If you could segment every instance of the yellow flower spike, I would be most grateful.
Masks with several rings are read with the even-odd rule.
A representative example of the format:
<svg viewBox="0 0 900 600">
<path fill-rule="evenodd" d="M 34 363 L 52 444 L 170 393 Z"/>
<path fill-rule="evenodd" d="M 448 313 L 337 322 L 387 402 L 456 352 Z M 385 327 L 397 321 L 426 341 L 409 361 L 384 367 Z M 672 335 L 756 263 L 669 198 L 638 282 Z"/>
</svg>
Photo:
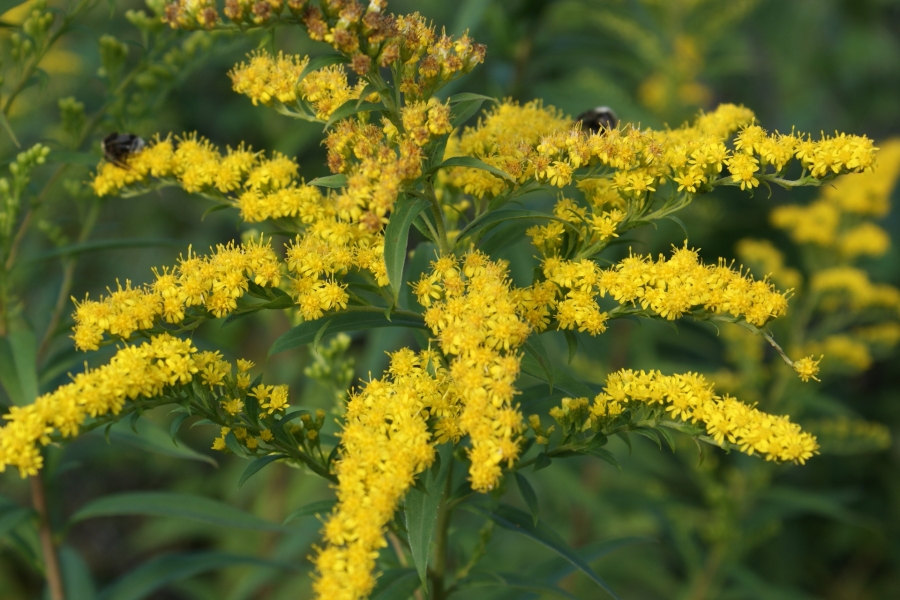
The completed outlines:
<svg viewBox="0 0 900 600">
<path fill-rule="evenodd" d="M 704 426 L 707 432 L 717 443 L 734 445 L 748 455 L 760 454 L 770 461 L 803 463 L 819 452 L 815 437 L 803 431 L 787 417 L 766 414 L 727 395 L 719 396 L 702 375 L 690 373 L 667 376 L 657 371 L 637 371 L 623 369 L 608 376 L 604 391 L 596 397 L 590 413 L 596 418 L 603 419 L 621 412 L 628 403 L 660 405 L 675 418 Z M 814 362 L 809 358 L 796 361 L 795 365 L 807 360 L 815 367 Z"/>
<path fill-rule="evenodd" d="M 800 377 L 802 381 L 806 382 L 810 379 L 819 380 L 816 376 L 819 372 L 819 363 L 823 358 L 821 355 L 819 359 L 815 360 L 810 356 L 794 361 L 793 368 Z"/>
</svg>

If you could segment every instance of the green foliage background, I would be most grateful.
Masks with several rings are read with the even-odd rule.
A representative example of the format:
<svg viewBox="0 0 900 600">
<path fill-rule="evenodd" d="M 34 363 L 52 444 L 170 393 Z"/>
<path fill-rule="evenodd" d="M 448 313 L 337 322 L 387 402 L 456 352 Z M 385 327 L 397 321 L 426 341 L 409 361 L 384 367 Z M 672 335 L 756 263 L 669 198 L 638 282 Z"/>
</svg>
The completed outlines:
<svg viewBox="0 0 900 600">
<path fill-rule="evenodd" d="M 900 134 L 900 3 L 895 0 L 681 1 L 393 0 L 391 10 L 401 13 L 418 10 L 456 34 L 466 29 L 489 48 L 486 63 L 452 89 L 528 101 L 536 97 L 573 115 L 596 105 L 611 105 L 622 119 L 651 126 L 674 125 L 720 102 L 744 103 L 768 129 L 835 130 L 867 135 L 877 141 Z M 623 599 L 770 598 L 886 599 L 900 597 L 900 484 L 897 446 L 878 453 L 816 457 L 805 467 L 776 467 L 773 487 L 765 487 L 759 460 L 707 448 L 702 466 L 693 443 L 662 451 L 640 437 L 630 450 L 618 440 L 610 444 L 623 470 L 594 459 L 573 459 L 529 476 L 541 503 L 541 517 L 577 549 L 603 551 L 597 542 L 624 537 L 641 538 L 592 564 Z M 62 559 L 72 578 L 89 571 L 98 589 L 140 565 L 156 564 L 162 572 L 189 575 L 185 561 L 147 563 L 165 554 L 209 550 L 270 558 L 274 565 L 239 565 L 178 580 L 146 597 L 160 599 L 304 598 L 309 594 L 308 556 L 320 525 L 311 515 L 296 520 L 283 532 L 243 530 L 176 518 L 120 516 L 80 520 L 67 533 Z M 238 488 L 245 460 L 208 451 L 213 434 L 205 427 L 182 430 L 181 458 L 146 451 L 125 426 L 107 444 L 102 435 L 88 435 L 52 457 L 54 475 L 48 482 L 53 517 L 60 523 L 94 498 L 117 492 L 159 490 L 192 493 L 220 500 L 278 523 L 295 509 L 330 496 L 321 479 L 275 463 Z M 261 36 L 221 37 L 152 104 L 125 97 L 84 147 L 99 161 L 99 139 L 110 130 L 131 131 L 147 137 L 156 132 L 197 131 L 219 145 L 246 143 L 295 156 L 306 179 L 327 174 L 319 127 L 252 107 L 247 99 L 232 92 L 225 73 L 260 43 L 300 54 L 325 52 L 301 34 L 278 28 L 272 41 Z M 146 282 L 152 266 L 173 263 L 190 242 L 199 249 L 240 236 L 234 215 L 222 210 L 203 217 L 208 205 L 175 189 L 138 197 L 103 201 L 95 240 L 150 239 L 153 246 L 84 253 L 75 272 L 74 297 L 100 293 L 117 279 Z M 57 98 L 73 95 L 85 103 L 89 114 L 103 102 L 98 39 L 108 33 L 129 44 L 129 62 L 137 60 L 140 37 L 123 13 L 140 2 L 113 2 L 97 5 L 59 45 L 78 61 L 68 72 L 52 72 L 27 90 L 9 120 L 24 148 L 39 141 L 56 148 L 60 133 Z M 684 321 L 677 332 L 663 324 L 615 323 L 571 367 L 592 383 L 621 366 L 680 371 L 720 364 L 722 346 L 711 331 Z M 199 331 L 198 348 L 227 347 L 265 366 L 269 380 L 287 382 L 304 406 L 331 409 L 335 390 L 303 379 L 303 369 L 314 359 L 306 349 L 265 358 L 267 348 L 289 325 L 279 312 Z M 707 260 L 734 255 L 734 241 L 747 236 L 769 238 L 786 247 L 784 236 L 767 225 L 768 210 L 787 199 L 778 188 L 769 196 L 761 190 L 751 199 L 723 191 L 698 199 L 684 216 L 691 242 Z M 896 436 L 900 423 L 900 362 L 896 355 L 829 391 L 864 418 L 888 425 Z M 25 273 L 26 316 L 41 331 L 54 302 L 62 273 L 58 261 L 34 259 L 53 248 L 44 236 L 30 236 L 21 254 L 36 261 Z M 498 571 L 528 573 L 539 563 L 552 570 L 553 553 L 499 530 L 487 541 L 485 566 Z M 11 600 L 42 597 L 43 581 L 12 537 L 0 541 L 0 597 Z M 407 344 L 403 330 L 381 329 L 352 341 L 356 377 L 379 376 L 389 351 Z M 55 186 L 49 218 L 69 233 L 86 202 L 71 187 Z M 670 92 L 686 81 L 704 85 L 706 98 L 664 94 L 665 103 L 642 103 L 642 84 L 655 75 Z M 675 223 L 632 242 L 636 250 L 660 252 L 685 238 Z M 896 244 L 887 256 L 867 265 L 876 280 L 900 285 L 900 257 Z M 28 506 L 28 486 L 10 471 L 0 476 L 0 495 Z M 577 598 L 597 598 L 597 588 L 581 575 L 566 575 L 560 586 Z M 484 519 L 472 514 L 462 518 L 464 547 L 475 546 Z M 510 587 L 469 591 L 473 598 L 524 598 L 527 592 Z M 687 65 L 677 56 L 682 37 L 693 36 L 695 55 Z M 7 135 L 0 136 L 0 159 L 9 160 L 18 152 Z M 73 183 L 88 181 L 90 166 L 79 166 L 66 173 Z M 900 230 L 896 209 L 884 223 L 898 241 Z M 166 428 L 171 417 L 158 413 L 141 422 Z M 551 336 L 560 365 L 565 362 L 565 342 Z M 522 257 L 532 255 L 526 242 L 508 251 Z M 816 190 L 798 190 L 790 201 L 814 197 Z M 0 31 L 4 57 L 9 53 L 8 33 Z M 75 598 L 89 597 L 92 584 L 84 584 Z M 528 274 L 531 265 L 520 261 L 512 265 Z M 51 349 L 66 358 L 66 342 Z M 0 511 L 0 534 L 10 513 Z M 514 489 L 511 502 L 522 504 Z"/>
</svg>

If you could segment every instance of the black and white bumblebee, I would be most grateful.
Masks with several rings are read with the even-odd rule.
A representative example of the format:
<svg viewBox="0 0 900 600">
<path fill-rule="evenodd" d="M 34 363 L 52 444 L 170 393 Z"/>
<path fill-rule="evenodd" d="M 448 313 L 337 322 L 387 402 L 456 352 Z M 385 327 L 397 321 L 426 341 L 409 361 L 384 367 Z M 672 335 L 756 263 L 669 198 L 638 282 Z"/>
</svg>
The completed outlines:
<svg viewBox="0 0 900 600">
<path fill-rule="evenodd" d="M 122 168 L 127 168 L 127 161 L 129 157 L 140 152 L 146 145 L 145 141 L 136 134 L 112 132 L 103 138 L 101 145 L 104 156 L 107 161 L 116 165 Z"/>
<path fill-rule="evenodd" d="M 612 109 L 606 106 L 600 106 L 585 111 L 576 117 L 575 122 L 581 123 L 584 130 L 588 130 L 595 133 L 606 131 L 616 128 L 618 124 L 618 118 Z"/>
</svg>

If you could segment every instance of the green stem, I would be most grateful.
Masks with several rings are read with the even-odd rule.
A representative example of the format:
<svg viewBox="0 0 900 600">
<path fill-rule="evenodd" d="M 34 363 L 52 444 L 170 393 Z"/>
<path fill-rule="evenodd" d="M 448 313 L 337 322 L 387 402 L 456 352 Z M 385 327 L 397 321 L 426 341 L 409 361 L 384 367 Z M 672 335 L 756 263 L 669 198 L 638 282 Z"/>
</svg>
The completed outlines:
<svg viewBox="0 0 900 600">
<path fill-rule="evenodd" d="M 452 491 L 452 458 L 439 511 L 436 528 L 434 566 L 430 574 L 433 587 L 431 596 L 433 600 L 446 600 L 449 591 L 445 588 L 445 580 L 447 565 L 448 536 L 453 508 L 448 501 Z"/>
<path fill-rule="evenodd" d="M 30 477 L 33 504 L 39 520 L 39 535 L 41 548 L 44 560 L 45 576 L 50 594 L 51 600 L 65 600 L 65 596 L 61 571 L 51 528 L 47 506 L 44 484 L 40 474 Z"/>
</svg>

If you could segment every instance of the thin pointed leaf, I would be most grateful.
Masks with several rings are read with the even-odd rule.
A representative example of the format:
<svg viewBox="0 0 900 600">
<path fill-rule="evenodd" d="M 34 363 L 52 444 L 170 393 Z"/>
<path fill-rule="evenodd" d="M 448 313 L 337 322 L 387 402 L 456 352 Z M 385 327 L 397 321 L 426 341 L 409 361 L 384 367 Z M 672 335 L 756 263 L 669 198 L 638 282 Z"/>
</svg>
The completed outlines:
<svg viewBox="0 0 900 600">
<path fill-rule="evenodd" d="M 10 332 L 6 338 L 8 342 L 15 368 L 19 385 L 26 405 L 34 402 L 38 395 L 37 357 L 37 349 L 35 335 L 30 329 L 19 328 Z"/>
<path fill-rule="evenodd" d="M 369 597 L 369 600 L 408 600 L 411 595 L 420 587 L 420 582 L 416 570 L 411 568 L 405 569 L 390 569 L 384 572 L 379 578 L 376 586 Z"/>
<path fill-rule="evenodd" d="M 505 208 L 501 210 L 496 210 L 485 213 L 471 222 L 462 230 L 458 236 L 459 240 L 482 229 L 494 226 L 502 223 L 537 219 L 559 221 L 569 228 L 574 229 L 572 224 L 553 215 L 537 211 L 522 209 Z"/>
<path fill-rule="evenodd" d="M 377 307 L 350 307 L 344 311 L 327 315 L 319 319 L 305 322 L 293 328 L 281 336 L 274 342 L 269 351 L 269 356 L 307 344 L 313 341 L 322 325 L 331 320 L 325 333 L 329 335 L 341 332 L 386 327 L 405 327 L 426 329 L 422 315 L 408 311 L 399 310 L 392 312 L 390 321 L 385 316 L 384 309 Z"/>
<path fill-rule="evenodd" d="M 251 477 L 260 470 L 269 464 L 275 461 L 286 457 L 286 455 L 280 454 L 274 454 L 257 459 L 249 464 L 243 473 L 238 483 L 238 489 Z"/>
<path fill-rule="evenodd" d="M 587 562 L 554 531 L 543 524 L 533 525 L 530 516 L 526 513 L 509 505 L 501 504 L 493 508 L 489 508 L 471 504 L 463 506 L 474 510 L 491 519 L 498 525 L 509 530 L 526 536 L 552 550 L 571 563 L 614 598 L 619 598 L 606 583 L 596 574 Z"/>
<path fill-rule="evenodd" d="M 568 364 L 571 364 L 573 360 L 577 353 L 578 347 L 578 341 L 577 337 L 574 332 L 574 331 L 566 329 L 567 330 L 563 330 L 565 340 L 567 345 L 568 355 Z"/>
<path fill-rule="evenodd" d="M 320 56 L 310 59 L 306 66 L 301 72 L 298 78 L 298 83 L 304 79 L 309 73 L 322 69 L 335 64 L 348 63 L 349 59 L 345 56 L 340 54 L 330 54 Z"/>
<path fill-rule="evenodd" d="M 426 575 L 432 540 L 434 535 L 438 512 L 452 460 L 452 447 L 449 443 L 441 446 L 439 450 L 441 458 L 439 472 L 435 475 L 431 469 L 424 472 L 418 480 L 424 483 L 424 492 L 414 488 L 408 492 L 404 503 L 406 524 L 411 555 L 423 586 L 427 584 Z"/>
<path fill-rule="evenodd" d="M 4 112 L 0 112 L 0 124 L 7 133 L 14 144 L 18 148 L 22 148 Z"/>
<path fill-rule="evenodd" d="M 82 600 L 95 600 L 97 596 L 97 591 L 88 566 L 77 551 L 68 546 L 63 546 L 59 552 L 60 565 L 67 598 Z"/>
<path fill-rule="evenodd" d="M 248 458 L 247 454 L 234 433 L 234 431 L 230 431 L 225 435 L 224 439 L 226 447 L 230 450 L 237 456 L 244 458 Z"/>
<path fill-rule="evenodd" d="M 169 432 L 173 443 L 177 446 L 177 440 L 176 436 L 181 426 L 185 420 L 191 416 L 190 412 L 185 411 L 177 415 L 170 426 Z"/>
<path fill-rule="evenodd" d="M 0 337 L 0 381 L 7 395 L 14 405 L 21 406 L 29 403 L 23 391 L 16 368 L 16 364 L 12 348 L 8 339 L 4 337 Z"/>
<path fill-rule="evenodd" d="M 113 424 L 108 428 L 108 442 L 122 443 L 143 451 L 152 452 L 176 458 L 206 462 L 214 466 L 218 465 L 215 459 L 205 454 L 195 451 L 185 444 L 177 445 L 171 439 L 169 432 L 153 424 L 145 419 L 140 421 L 136 424 L 138 433 L 132 432 L 127 423 L 123 421 Z"/>
<path fill-rule="evenodd" d="M 539 595 L 548 595 L 563 598 L 567 600 L 577 600 L 577 598 L 565 591 L 541 581 L 513 573 L 509 573 L 489 571 L 478 571 L 458 583 L 457 589 L 461 591 L 473 588 L 490 587 L 502 587 L 506 589 L 512 589 Z"/>
<path fill-rule="evenodd" d="M 488 164 L 477 158 L 470 156 L 458 156 L 446 159 L 441 163 L 432 168 L 432 171 L 444 168 L 458 167 L 471 168 L 483 170 L 504 180 L 511 183 L 515 183 L 515 180 L 512 176 L 498 168 Z"/>
<path fill-rule="evenodd" d="M 527 478 L 519 472 L 515 472 L 515 477 L 518 489 L 528 507 L 533 519 L 533 523 L 536 527 L 538 523 L 540 509 L 538 499 L 536 493 Z"/>
<path fill-rule="evenodd" d="M 77 511 L 70 519 L 70 523 L 75 523 L 89 518 L 128 515 L 160 516 L 182 518 L 223 527 L 262 531 L 281 531 L 281 526 L 216 500 L 192 494 L 164 492 L 128 492 L 101 497 L 92 501 Z"/>
<path fill-rule="evenodd" d="M 187 552 L 154 557 L 119 578 L 101 592 L 97 600 L 141 600 L 149 596 L 155 591 L 171 583 L 192 577 L 199 574 L 239 565 L 251 565 L 280 568 L 286 570 L 295 570 L 299 567 L 284 562 L 260 559 L 255 557 L 228 554 L 217 552 Z"/>
<path fill-rule="evenodd" d="M 662 450 L 662 444 L 659 437 L 656 433 L 654 429 L 646 428 L 640 428 L 632 430 L 635 434 L 643 436 L 652 441 L 657 445 L 660 450 Z"/>
<path fill-rule="evenodd" d="M 325 123 L 325 129 L 329 128 L 336 123 L 342 120 L 350 117 L 360 112 L 375 111 L 385 111 L 384 105 L 380 103 L 376 103 L 364 102 L 360 105 L 356 99 L 351 99 L 344 103 L 334 111 Z"/>
<path fill-rule="evenodd" d="M 596 447 L 586 449 L 585 453 L 605 461 L 619 469 L 622 470 L 614 455 L 609 451 L 603 448 Z"/>
<path fill-rule="evenodd" d="M 552 394 L 554 382 L 554 371 L 551 359 L 543 343 L 538 335 L 532 335 L 524 342 L 523 349 L 533 358 L 544 373 L 550 386 L 550 391 Z"/>
<path fill-rule="evenodd" d="M 31 262 L 36 262 L 64 256 L 74 256 L 91 252 L 104 251 L 112 249 L 164 247 L 183 247 L 181 243 L 168 239 L 152 238 L 144 239 L 122 239 L 102 240 L 72 244 L 55 249 L 41 254 L 32 259 Z"/>
<path fill-rule="evenodd" d="M 0 540 L 1 540 L 18 527 L 22 522 L 36 514 L 33 510 L 13 504 L 8 504 L 0 507 Z"/>
<path fill-rule="evenodd" d="M 339 188 L 347 186 L 347 177 L 343 174 L 334 174 L 336 175 L 325 176 L 316 178 L 308 182 L 307 185 L 330 188 Z"/>
<path fill-rule="evenodd" d="M 294 511 L 283 521 L 283 525 L 286 525 L 302 517 L 311 516 L 330 513 L 336 504 L 336 500 L 325 500 L 308 504 Z"/>
<path fill-rule="evenodd" d="M 410 226 L 419 214 L 431 204 L 426 199 L 409 195 L 403 195 L 397 202 L 391 215 L 384 236 L 384 258 L 387 274 L 395 304 L 397 303 L 403 282 L 403 270 L 406 258 Z"/>
</svg>

